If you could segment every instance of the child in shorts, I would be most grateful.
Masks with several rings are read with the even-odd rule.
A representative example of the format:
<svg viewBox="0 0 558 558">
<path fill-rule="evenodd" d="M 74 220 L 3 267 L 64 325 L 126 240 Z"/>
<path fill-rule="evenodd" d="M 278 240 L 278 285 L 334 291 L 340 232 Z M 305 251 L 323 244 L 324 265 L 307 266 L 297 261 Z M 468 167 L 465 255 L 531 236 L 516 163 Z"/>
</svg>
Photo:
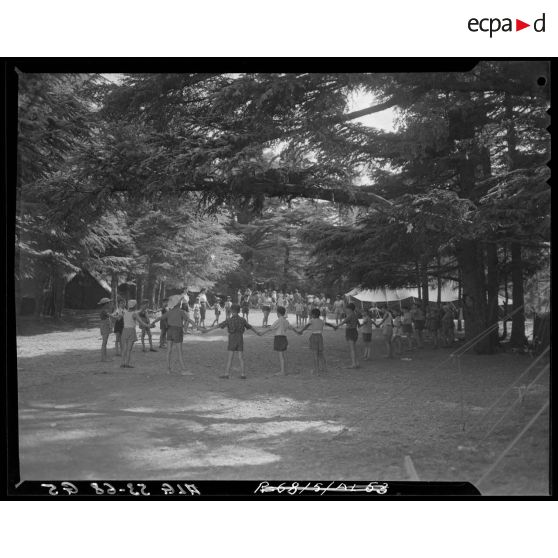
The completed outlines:
<svg viewBox="0 0 558 558">
<path fill-rule="evenodd" d="M 163 299 L 159 317 L 153 321 L 151 325 L 154 326 L 158 321 L 160 324 L 160 333 L 159 348 L 166 348 L 167 337 L 168 327 L 168 322 L 163 319 L 164 315 L 168 312 L 169 308 L 168 307 L 169 298 Z"/>
<path fill-rule="evenodd" d="M 246 293 L 242 298 L 241 306 L 242 316 L 247 322 L 248 318 L 250 307 L 250 296 Z"/>
<path fill-rule="evenodd" d="M 324 326 L 328 326 L 335 330 L 336 327 L 326 322 L 320 318 L 320 313 L 319 309 L 312 309 L 310 322 L 304 326 L 302 330 L 294 330 L 298 333 L 302 335 L 303 332 L 310 328 L 311 332 L 310 337 L 310 347 L 313 353 L 314 363 L 312 374 L 316 375 L 320 373 L 320 366 L 323 373 L 327 373 L 326 361 L 324 354 L 323 331 Z"/>
<path fill-rule="evenodd" d="M 302 301 L 299 303 L 301 306 L 300 325 L 304 326 L 305 325 L 307 324 L 309 314 L 308 313 L 308 305 Z"/>
<path fill-rule="evenodd" d="M 397 310 L 392 311 L 393 321 L 393 327 L 392 344 L 395 355 L 400 355 L 402 352 L 402 339 L 403 335 L 401 317 L 401 313 Z"/>
<path fill-rule="evenodd" d="M 218 299 L 214 304 L 212 308 L 213 308 L 215 314 L 215 318 L 212 324 L 212 326 L 213 326 L 219 323 L 219 320 L 222 313 L 225 312 L 225 307 L 224 309 L 223 303 L 221 299 Z"/>
<path fill-rule="evenodd" d="M 200 324 L 201 310 L 200 300 L 197 296 L 194 304 L 193 307 L 193 320 L 197 328 Z"/>
<path fill-rule="evenodd" d="M 403 307 L 401 316 L 402 332 L 403 335 L 407 340 L 408 349 L 409 351 L 413 349 L 413 344 L 414 334 L 412 322 L 412 315 L 411 310 L 407 307 Z"/>
<path fill-rule="evenodd" d="M 387 307 L 382 310 L 382 319 L 380 323 L 375 326 L 382 330 L 382 333 L 386 347 L 386 353 L 385 358 L 393 358 L 393 346 L 392 342 L 393 334 L 393 315 Z"/>
<path fill-rule="evenodd" d="M 453 344 L 455 339 L 455 335 L 454 331 L 455 327 L 454 320 L 454 316 L 451 307 L 448 305 L 443 308 L 444 313 L 441 320 L 442 341 L 445 347 L 451 347 Z"/>
<path fill-rule="evenodd" d="M 138 314 L 142 321 L 148 325 L 145 327 L 140 325 L 141 333 L 141 337 L 142 351 L 146 353 L 145 342 L 145 336 L 147 335 L 150 347 L 149 352 L 157 352 L 157 350 L 153 348 L 151 329 L 155 325 L 150 323 L 150 320 L 148 316 L 149 312 L 148 308 L 149 300 L 145 299 L 142 302 L 139 313 Z"/>
<path fill-rule="evenodd" d="M 270 331 L 275 331 L 274 342 L 274 351 L 278 352 L 280 367 L 280 371 L 277 375 L 287 375 L 287 358 L 286 353 L 288 345 L 288 342 L 286 334 L 289 329 L 299 333 L 295 328 L 293 328 L 285 316 L 287 310 L 282 306 L 277 306 L 277 320 L 273 323 L 269 329 L 265 330 L 262 334 L 263 335 Z"/>
<path fill-rule="evenodd" d="M 149 323 L 143 321 L 135 309 L 137 304 L 136 300 L 128 300 L 128 310 L 125 310 L 123 314 L 124 327 L 122 333 L 122 368 L 134 368 L 130 363 L 132 348 L 133 350 L 133 345 L 137 339 L 136 332 L 136 324 L 138 324 L 142 327 L 146 328 L 151 327 Z"/>
<path fill-rule="evenodd" d="M 261 337 L 262 333 L 258 331 L 239 315 L 240 311 L 240 304 L 233 304 L 231 307 L 231 316 L 221 323 L 213 327 L 203 330 L 202 333 L 206 333 L 218 328 L 224 329 L 227 328 L 228 332 L 228 358 L 225 373 L 219 377 L 225 379 L 229 379 L 234 355 L 238 355 L 241 369 L 240 379 L 246 379 L 245 370 L 245 366 L 243 356 L 243 335 L 246 328 L 251 330 L 257 335 Z"/>
<path fill-rule="evenodd" d="M 374 324 L 370 311 L 367 311 L 363 318 L 363 322 L 361 326 L 361 331 L 364 345 L 363 360 L 370 360 L 371 354 L 372 328 Z"/>
<path fill-rule="evenodd" d="M 106 363 L 109 359 L 107 357 L 107 346 L 108 338 L 112 330 L 111 324 L 110 303 L 111 302 L 109 298 L 102 298 L 97 304 L 101 306 L 100 317 L 100 331 L 102 340 L 101 353 L 101 361 Z"/>
<path fill-rule="evenodd" d="M 124 325 L 123 316 L 126 306 L 126 301 L 123 299 L 119 299 L 118 303 L 118 307 L 112 315 L 114 319 L 115 347 L 115 354 L 120 357 L 122 350 L 122 343 L 121 338 Z"/>
<path fill-rule="evenodd" d="M 301 301 L 296 301 L 295 306 L 296 326 L 298 327 L 302 325 L 302 313 L 303 315 L 304 306 Z"/>
<path fill-rule="evenodd" d="M 226 319 L 229 319 L 231 315 L 232 300 L 230 296 L 227 296 L 224 306 L 225 311 L 225 315 Z"/>
<path fill-rule="evenodd" d="M 361 367 L 357 360 L 356 353 L 356 342 L 358 339 L 358 329 L 360 325 L 356 312 L 355 304 L 349 303 L 346 307 L 346 312 L 347 316 L 337 326 L 333 326 L 337 329 L 343 325 L 346 325 L 345 333 L 345 337 L 348 343 L 351 357 L 351 366 L 348 367 L 354 369 Z"/>
</svg>

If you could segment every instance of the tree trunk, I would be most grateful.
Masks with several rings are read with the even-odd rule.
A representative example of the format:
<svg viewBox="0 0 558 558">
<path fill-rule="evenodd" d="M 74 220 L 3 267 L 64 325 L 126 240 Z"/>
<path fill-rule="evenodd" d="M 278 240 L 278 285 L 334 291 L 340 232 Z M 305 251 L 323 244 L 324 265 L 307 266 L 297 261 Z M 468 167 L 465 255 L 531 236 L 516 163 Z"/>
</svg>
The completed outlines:
<svg viewBox="0 0 558 558">
<path fill-rule="evenodd" d="M 511 266 L 512 288 L 512 307 L 514 311 L 518 310 L 512 317 L 512 328 L 510 340 L 511 346 L 518 347 L 523 347 L 526 341 L 525 332 L 524 292 L 523 279 L 523 270 L 521 250 L 521 245 L 516 242 L 511 242 Z"/>
<path fill-rule="evenodd" d="M 464 240 L 457 247 L 457 258 L 462 271 L 463 293 L 463 310 L 465 325 L 465 339 L 469 340 L 477 336 L 486 329 L 486 318 L 487 312 L 485 279 L 484 274 L 484 265 L 482 249 L 478 241 L 474 240 Z M 489 337 L 486 336 L 475 343 L 474 349 L 477 354 L 492 354 L 492 347 Z"/>
<path fill-rule="evenodd" d="M 35 298 L 34 317 L 39 318 L 43 312 L 44 302 L 44 297 L 45 279 L 40 273 L 39 276 L 34 279 L 34 300 Z"/>
<path fill-rule="evenodd" d="M 54 319 L 59 320 L 62 315 L 64 307 L 64 299 L 66 283 L 67 282 L 66 277 L 62 275 L 57 271 L 57 273 L 54 284 L 53 299 L 54 305 L 54 309 L 53 315 Z"/>
<path fill-rule="evenodd" d="M 115 308 L 117 307 L 118 299 L 118 274 L 114 272 L 111 275 L 111 296 L 113 307 Z"/>
<path fill-rule="evenodd" d="M 136 299 L 138 302 L 138 304 L 141 304 L 141 300 L 143 299 L 143 277 L 138 277 L 136 283 Z"/>
<path fill-rule="evenodd" d="M 498 324 L 498 293 L 499 289 L 498 262 L 497 245 L 494 243 L 487 243 L 486 248 L 487 278 L 487 294 L 488 298 L 487 315 L 487 326 Z M 493 346 L 499 345 L 499 333 L 497 328 L 490 336 L 491 342 Z"/>
<path fill-rule="evenodd" d="M 417 288 L 418 300 L 420 301 L 422 296 L 421 289 L 421 279 L 420 264 L 418 260 L 416 260 L 415 263 L 415 270 L 416 276 Z"/>
<path fill-rule="evenodd" d="M 153 285 L 151 293 L 151 307 L 153 308 L 157 306 L 157 304 L 158 280 L 156 278 L 153 283 Z"/>
<path fill-rule="evenodd" d="M 429 288 L 427 268 L 428 261 L 424 258 L 420 267 L 421 278 L 422 294 L 422 301 L 423 305 L 427 306 L 429 302 Z"/>
<path fill-rule="evenodd" d="M 503 323 L 503 327 L 502 340 L 506 340 L 508 332 L 507 329 L 507 323 L 508 321 L 506 317 L 509 312 L 509 307 L 508 303 L 509 299 L 508 284 L 508 278 L 506 273 L 504 287 L 505 285 L 505 297 L 503 309 L 504 317 Z"/>
<path fill-rule="evenodd" d="M 437 268 L 438 266 L 437 275 L 437 290 L 438 288 L 437 297 L 437 303 L 439 307 L 441 304 L 441 291 L 442 287 L 441 266 L 441 260 L 440 256 L 437 256 Z"/>
<path fill-rule="evenodd" d="M 462 270 L 458 269 L 458 299 L 460 304 L 460 308 L 462 308 L 463 295 L 462 286 L 462 276 L 461 271 Z M 459 312 L 457 323 L 457 331 L 461 332 L 463 329 L 463 324 L 461 318 L 461 312 Z"/>
</svg>

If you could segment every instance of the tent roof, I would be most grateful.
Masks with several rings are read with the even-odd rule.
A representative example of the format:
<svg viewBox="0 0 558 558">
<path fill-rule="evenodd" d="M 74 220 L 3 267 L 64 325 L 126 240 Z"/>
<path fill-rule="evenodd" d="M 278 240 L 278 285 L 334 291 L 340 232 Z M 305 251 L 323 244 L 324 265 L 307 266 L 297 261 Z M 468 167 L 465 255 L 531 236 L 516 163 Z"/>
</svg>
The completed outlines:
<svg viewBox="0 0 558 558">
<path fill-rule="evenodd" d="M 419 299 L 419 295 L 418 288 L 407 288 L 393 289 L 387 288 L 367 289 L 355 288 L 345 294 L 363 302 L 372 302 L 376 303 L 383 302 L 395 302 L 411 298 Z M 449 282 L 442 286 L 441 293 L 441 302 L 454 302 L 458 300 L 458 288 L 456 283 Z M 429 287 L 429 301 L 438 301 L 438 291 L 437 287 Z M 499 304 L 504 305 L 504 297 L 499 295 Z M 512 303 L 511 299 L 508 299 L 508 304 Z"/>
</svg>

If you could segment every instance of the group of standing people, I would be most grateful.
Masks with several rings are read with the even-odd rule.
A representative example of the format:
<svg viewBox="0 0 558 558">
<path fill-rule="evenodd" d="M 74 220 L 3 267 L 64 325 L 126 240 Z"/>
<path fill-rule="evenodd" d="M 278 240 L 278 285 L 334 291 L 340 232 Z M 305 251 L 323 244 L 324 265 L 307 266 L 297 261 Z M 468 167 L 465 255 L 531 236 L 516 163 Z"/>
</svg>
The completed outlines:
<svg viewBox="0 0 558 558">
<path fill-rule="evenodd" d="M 172 372 L 172 356 L 175 346 L 182 375 L 193 375 L 186 368 L 182 347 L 184 333 L 189 333 L 189 328 L 205 333 L 217 328 L 226 328 L 229 335 L 227 366 L 222 378 L 229 378 L 234 355 L 238 355 L 242 378 L 246 378 L 243 354 L 243 333 L 250 329 L 259 336 L 274 331 L 274 350 L 279 354 L 280 374 L 287 374 L 287 332 L 291 330 L 300 335 L 310 329 L 310 347 L 314 356 L 313 373 L 326 372 L 326 365 L 322 332 L 326 326 L 336 330 L 344 325 L 351 361 L 350 368 L 359 368 L 356 346 L 360 331 L 364 343 L 363 360 L 370 360 L 373 328 L 381 329 L 386 351 L 386 359 L 424 346 L 424 333 L 428 332 L 434 348 L 451 346 L 454 341 L 454 313 L 451 305 L 422 308 L 418 303 L 392 310 L 389 306 L 373 307 L 359 314 L 353 303 L 347 303 L 340 294 L 332 303 L 324 295 L 307 297 L 295 290 L 291 297 L 272 291 L 253 293 L 248 289 L 237 297 L 241 302 L 234 303 L 231 296 L 218 298 L 211 306 L 208 302 L 206 290 L 202 289 L 191 304 L 187 294 L 174 295 L 164 300 L 161 310 L 154 312 L 148 309 L 149 301 L 145 300 L 138 305 L 136 300 L 119 301 L 116 309 L 111 311 L 109 298 L 101 299 L 100 325 L 102 341 L 101 360 L 107 361 L 107 344 L 110 333 L 114 330 L 116 355 L 121 356 L 121 368 L 133 368 L 130 362 L 133 345 L 138 340 L 136 327 L 140 327 L 142 350 L 155 352 L 151 330 L 159 321 L 161 330 L 159 348 L 167 348 L 167 372 Z M 257 329 L 247 321 L 254 294 L 258 294 L 257 303 L 263 311 L 262 329 Z M 210 327 L 206 326 L 207 312 L 211 308 L 216 315 Z M 292 326 L 286 317 L 288 307 L 295 314 L 296 324 Z M 335 326 L 327 321 L 328 311 L 333 311 Z M 269 317 L 273 309 L 278 318 L 270 326 Z M 149 350 L 145 344 L 146 336 L 149 344 Z"/>
</svg>

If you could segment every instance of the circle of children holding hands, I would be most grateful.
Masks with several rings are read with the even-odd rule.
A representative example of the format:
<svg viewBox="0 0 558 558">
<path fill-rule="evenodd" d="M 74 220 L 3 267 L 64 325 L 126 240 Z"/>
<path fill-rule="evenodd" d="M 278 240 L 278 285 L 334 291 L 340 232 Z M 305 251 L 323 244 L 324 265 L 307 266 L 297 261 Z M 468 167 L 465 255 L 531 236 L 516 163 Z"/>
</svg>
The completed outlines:
<svg viewBox="0 0 558 558">
<path fill-rule="evenodd" d="M 182 375 L 193 376 L 186 368 L 182 346 L 185 333 L 190 325 L 203 334 L 216 329 L 226 329 L 228 334 L 228 356 L 224 373 L 219 378 L 229 379 L 235 355 L 240 363 L 240 379 L 246 379 L 243 337 L 246 329 L 260 336 L 274 332 L 273 350 L 278 354 L 280 370 L 276 375 L 288 375 L 287 354 L 289 331 L 301 335 L 309 329 L 309 346 L 313 355 L 313 375 L 327 372 L 324 350 L 323 330 L 326 326 L 336 330 L 344 326 L 351 362 L 349 368 L 359 368 L 356 345 L 360 330 L 364 348 L 362 356 L 364 360 L 371 360 L 372 334 L 373 328 L 380 329 L 386 352 L 385 359 L 425 346 L 423 333 L 427 331 L 435 349 L 441 345 L 447 347 L 454 343 L 454 312 L 450 305 L 430 307 L 425 311 L 417 304 L 391 309 L 386 305 L 381 308 L 373 307 L 359 315 L 353 302 L 347 304 L 339 294 L 332 305 L 323 293 L 320 297 L 305 297 L 295 290 L 294 295 L 272 292 L 252 293 L 248 288 L 244 294 L 239 290 L 234 304 L 231 297 L 218 297 L 213 306 L 209 306 L 205 289 L 201 290 L 190 309 L 186 294 L 172 296 L 164 300 L 159 317 L 150 322 L 147 299 L 142 302 L 138 310 L 136 300 L 119 301 L 116 310 L 110 311 L 110 299 L 104 298 L 100 300 L 101 360 L 107 361 L 107 343 L 114 321 L 115 345 L 116 355 L 121 356 L 121 368 L 135 368 L 130 363 L 133 346 L 137 339 L 137 326 L 140 326 L 142 350 L 146 351 L 145 336 L 149 343 L 149 351 L 154 352 L 151 330 L 160 321 L 160 348 L 167 348 L 167 372 L 172 373 L 172 356 L 176 351 Z M 258 329 L 248 322 L 250 305 L 261 308 L 263 315 L 262 326 Z M 205 327 L 207 309 L 213 309 L 215 317 L 210 328 Z M 287 309 L 295 313 L 296 327 L 286 319 Z M 267 321 L 273 308 L 276 312 L 277 318 L 270 327 Z M 335 325 L 327 322 L 328 309 L 334 313 Z"/>
</svg>

